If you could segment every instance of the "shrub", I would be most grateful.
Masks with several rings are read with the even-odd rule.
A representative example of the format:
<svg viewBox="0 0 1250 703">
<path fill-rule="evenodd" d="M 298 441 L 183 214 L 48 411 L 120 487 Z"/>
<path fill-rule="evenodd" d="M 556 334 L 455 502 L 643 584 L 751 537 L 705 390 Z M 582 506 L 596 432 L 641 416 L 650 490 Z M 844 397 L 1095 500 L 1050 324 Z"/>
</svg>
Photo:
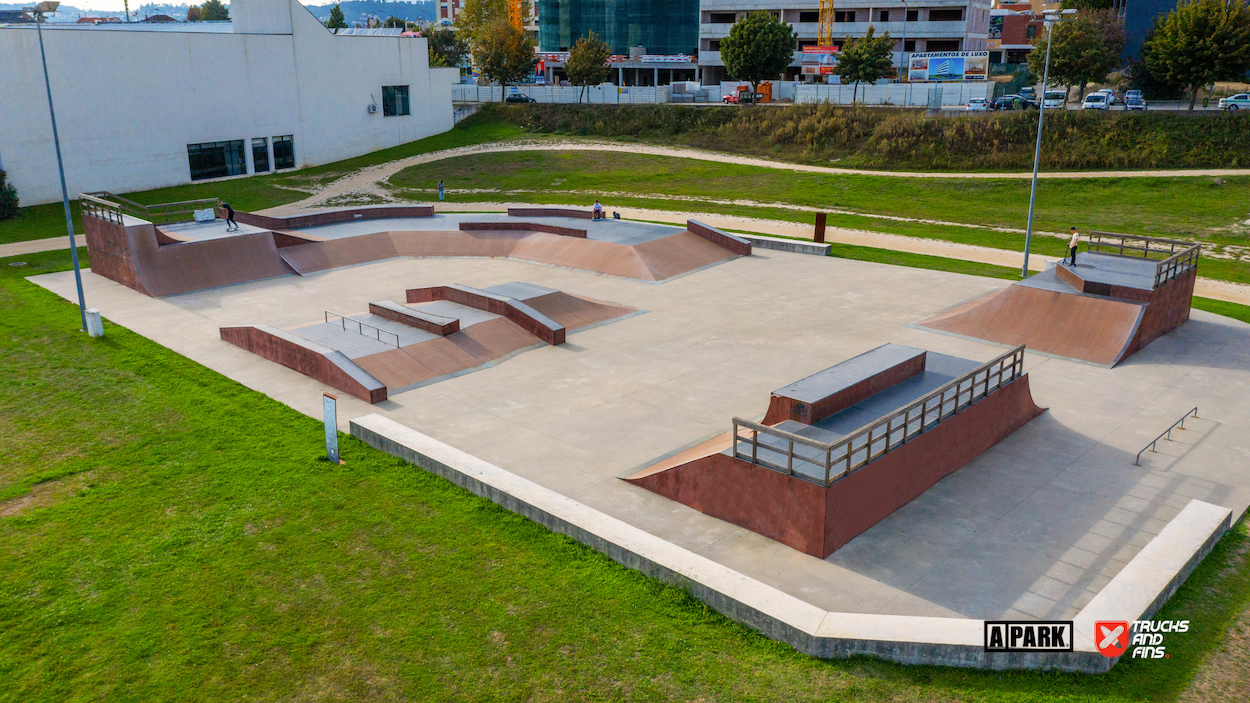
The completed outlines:
<svg viewBox="0 0 1250 703">
<path fill-rule="evenodd" d="M 19 200 L 17 191 L 15 187 L 12 183 L 7 182 L 7 176 L 5 170 L 0 170 L 0 220 L 6 220 L 17 216 L 19 209 Z"/>
</svg>

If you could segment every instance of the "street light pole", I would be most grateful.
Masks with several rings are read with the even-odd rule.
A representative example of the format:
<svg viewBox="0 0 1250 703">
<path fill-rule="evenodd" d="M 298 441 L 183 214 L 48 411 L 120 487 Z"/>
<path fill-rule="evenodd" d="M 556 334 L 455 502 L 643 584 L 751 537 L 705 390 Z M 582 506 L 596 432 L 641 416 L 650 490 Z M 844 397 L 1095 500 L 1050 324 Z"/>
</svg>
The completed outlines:
<svg viewBox="0 0 1250 703">
<path fill-rule="evenodd" d="M 55 115 L 41 27 L 44 13 L 56 13 L 59 2 L 43 2 L 36 6 L 24 9 L 35 14 L 35 16 L 50 115 L 63 199 L 64 212 L 67 226 L 81 318 L 82 331 L 87 331 L 86 307 L 71 211 Z"/>
<path fill-rule="evenodd" d="M 1034 217 L 1036 195 L 1044 119 L 1046 92 L 1049 84 L 1048 79 L 1050 52 L 1054 25 L 1061 21 L 1067 21 L 1074 18 L 1076 9 L 1062 11 L 1063 19 L 1060 12 L 1053 10 L 1044 12 L 1043 22 L 1047 32 L 1047 43 L 1041 99 L 1039 105 L 1039 116 L 1029 206 L 1023 264 L 1021 278 L 1027 278 L 1029 274 L 1029 257 Z"/>
</svg>

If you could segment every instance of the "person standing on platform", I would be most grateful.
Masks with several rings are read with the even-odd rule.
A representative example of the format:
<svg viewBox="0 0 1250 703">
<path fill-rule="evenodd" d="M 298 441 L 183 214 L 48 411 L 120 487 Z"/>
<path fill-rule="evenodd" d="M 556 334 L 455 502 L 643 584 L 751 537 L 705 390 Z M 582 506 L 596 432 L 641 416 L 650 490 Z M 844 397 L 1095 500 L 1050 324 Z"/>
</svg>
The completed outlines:
<svg viewBox="0 0 1250 703">
<path fill-rule="evenodd" d="M 222 206 L 226 213 L 227 232 L 238 230 L 238 225 L 234 220 L 234 216 L 235 212 L 229 203 L 222 202 Z"/>
<path fill-rule="evenodd" d="M 1080 235 L 1076 227 L 1074 226 L 1070 229 L 1071 237 L 1069 243 L 1069 255 L 1071 263 L 1071 266 L 1075 267 Z"/>
<path fill-rule="evenodd" d="M 445 189 L 444 183 L 441 179 L 437 184 L 438 196 L 439 202 L 444 201 L 444 197 Z"/>
</svg>

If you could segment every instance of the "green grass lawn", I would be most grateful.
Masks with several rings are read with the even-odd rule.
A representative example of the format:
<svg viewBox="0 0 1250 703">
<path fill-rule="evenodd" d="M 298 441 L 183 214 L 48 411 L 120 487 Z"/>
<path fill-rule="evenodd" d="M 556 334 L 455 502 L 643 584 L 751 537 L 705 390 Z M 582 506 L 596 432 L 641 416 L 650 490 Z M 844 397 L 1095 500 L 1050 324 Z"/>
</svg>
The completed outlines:
<svg viewBox="0 0 1250 703">
<path fill-rule="evenodd" d="M 522 130 L 516 126 L 470 119 L 448 132 L 339 162 L 306 168 L 296 171 L 203 183 L 196 183 L 123 194 L 140 204 L 154 204 L 216 197 L 230 203 L 236 210 L 256 211 L 300 200 L 310 195 L 304 191 L 357 169 L 424 153 L 456 147 L 514 138 L 522 136 Z M 60 202 L 23 208 L 17 218 L 0 221 L 0 244 L 67 235 L 63 206 Z M 82 232 L 81 217 L 76 199 L 70 203 L 76 232 Z"/>
<path fill-rule="evenodd" d="M 7 368 L 0 378 L 0 436 L 7 456 L 0 470 L 0 701 L 286 700 L 587 700 L 1104 701 L 1175 700 L 1194 672 L 1224 665 L 1216 655 L 1230 625 L 1250 604 L 1250 537 L 1243 523 L 1225 537 L 1160 615 L 1193 621 L 1188 636 L 1169 641 L 1169 660 L 1125 661 L 1106 676 L 972 671 L 895 665 L 869 659 L 827 662 L 811 659 L 726 620 L 676 588 L 665 586 L 347 436 L 342 439 L 343 466 L 324 461 L 320 423 L 113 324 L 99 341 L 82 335 L 75 307 L 21 278 L 67 267 L 64 251 L 0 261 L 0 344 Z M 968 263 L 841 246 L 836 255 L 962 270 Z"/>
</svg>

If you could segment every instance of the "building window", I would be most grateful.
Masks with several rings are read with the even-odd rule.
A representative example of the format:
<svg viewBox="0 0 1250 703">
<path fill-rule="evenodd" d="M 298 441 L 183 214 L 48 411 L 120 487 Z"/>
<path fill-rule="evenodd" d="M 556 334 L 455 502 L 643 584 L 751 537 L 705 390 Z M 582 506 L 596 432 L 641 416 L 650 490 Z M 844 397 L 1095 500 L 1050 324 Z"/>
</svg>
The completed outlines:
<svg viewBox="0 0 1250 703">
<path fill-rule="evenodd" d="M 800 52 L 805 47 L 812 46 L 816 46 L 818 43 L 814 40 L 798 40 L 798 48 Z"/>
<path fill-rule="evenodd" d="M 888 22 L 890 19 L 890 10 L 881 10 L 879 16 L 879 21 L 884 22 Z"/>
<path fill-rule="evenodd" d="M 709 40 L 709 51 L 720 51 L 721 40 L 717 39 L 712 39 L 714 40 Z"/>
<path fill-rule="evenodd" d="M 410 114 L 409 100 L 409 86 L 385 86 L 382 88 L 383 98 L 383 117 L 396 116 L 404 116 Z"/>
<path fill-rule="evenodd" d="M 295 159 L 293 145 L 293 138 L 290 134 L 286 136 L 276 136 L 272 138 L 273 150 L 274 155 L 275 169 L 286 169 L 295 167 Z"/>
<path fill-rule="evenodd" d="M 252 138 L 252 148 L 254 167 L 254 173 L 264 173 L 270 170 L 268 157 L 267 140 L 264 138 Z"/>
<path fill-rule="evenodd" d="M 905 40 L 903 50 L 906 52 L 914 52 L 916 49 L 916 40 Z"/>
<path fill-rule="evenodd" d="M 837 23 L 850 22 L 855 22 L 855 10 L 850 11 L 835 11 L 835 17 L 834 21 Z"/>
<path fill-rule="evenodd" d="M 1032 40 L 1036 35 L 1036 25 L 1030 25 L 1026 27 L 1026 39 Z"/>
<path fill-rule="evenodd" d="M 710 13 L 710 23 L 715 24 L 731 24 L 735 23 L 736 19 L 735 13 Z"/>
<path fill-rule="evenodd" d="M 963 8 L 943 9 L 935 9 L 929 9 L 929 21 L 959 21 L 963 20 Z"/>
<path fill-rule="evenodd" d="M 244 140 L 229 141 L 195 144 L 188 144 L 188 151 L 191 179 L 196 180 L 246 174 L 246 167 L 244 149 Z"/>
<path fill-rule="evenodd" d="M 919 20 L 919 10 L 907 10 L 906 15 L 906 21 L 910 22 Z"/>
<path fill-rule="evenodd" d="M 960 51 L 959 40 L 928 40 L 926 43 L 926 52 L 941 52 Z"/>
<path fill-rule="evenodd" d="M 799 23 L 815 23 L 819 22 L 819 11 L 799 11 Z"/>
</svg>

